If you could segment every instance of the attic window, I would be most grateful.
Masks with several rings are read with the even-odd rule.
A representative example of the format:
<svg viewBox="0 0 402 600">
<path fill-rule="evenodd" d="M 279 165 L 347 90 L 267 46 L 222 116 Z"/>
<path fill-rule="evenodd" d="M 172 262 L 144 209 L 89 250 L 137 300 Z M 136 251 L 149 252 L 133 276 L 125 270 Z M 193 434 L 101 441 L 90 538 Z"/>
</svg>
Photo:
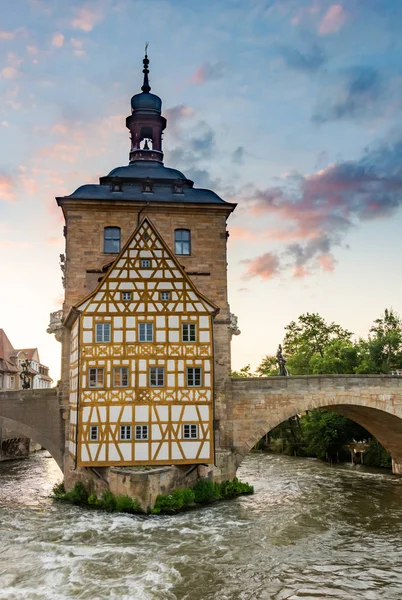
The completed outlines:
<svg viewBox="0 0 402 600">
<path fill-rule="evenodd" d="M 113 182 L 111 186 L 111 191 L 114 192 L 122 192 L 122 186 L 121 182 Z"/>
<path fill-rule="evenodd" d="M 122 300 L 125 301 L 131 301 L 132 297 L 132 293 L 130 292 L 122 292 Z"/>
<path fill-rule="evenodd" d="M 143 182 L 143 192 L 148 193 L 152 193 L 153 191 L 153 186 L 152 182 L 148 179 L 147 180 Z"/>
<path fill-rule="evenodd" d="M 150 268 L 151 266 L 151 261 L 148 259 L 142 259 L 141 262 L 141 267 L 144 268 Z"/>
<path fill-rule="evenodd" d="M 183 194 L 183 183 L 180 181 L 174 183 L 174 193 L 177 194 Z"/>
</svg>

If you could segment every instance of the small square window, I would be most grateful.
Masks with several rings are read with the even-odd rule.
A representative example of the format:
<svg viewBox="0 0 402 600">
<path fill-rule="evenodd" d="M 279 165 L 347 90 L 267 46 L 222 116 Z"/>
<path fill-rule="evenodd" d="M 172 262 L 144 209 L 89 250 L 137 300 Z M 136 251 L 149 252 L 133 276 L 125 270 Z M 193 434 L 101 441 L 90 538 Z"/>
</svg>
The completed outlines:
<svg viewBox="0 0 402 600">
<path fill-rule="evenodd" d="M 164 385 L 164 368 L 158 367 L 151 367 L 149 370 L 149 385 L 152 387 L 163 387 Z"/>
<path fill-rule="evenodd" d="M 141 267 L 144 268 L 149 268 L 151 267 L 151 263 L 150 259 L 141 259 Z"/>
<path fill-rule="evenodd" d="M 98 426 L 90 426 L 90 441 L 98 441 Z"/>
<path fill-rule="evenodd" d="M 121 425 L 120 428 L 120 440 L 131 440 L 132 438 L 132 429 L 131 425 Z"/>
<path fill-rule="evenodd" d="M 90 368 L 89 371 L 89 387 L 92 388 L 103 388 L 104 384 L 104 372 L 103 368 Z"/>
<path fill-rule="evenodd" d="M 129 371 L 128 367 L 115 367 L 113 370 L 113 381 L 114 387 L 128 387 L 129 381 Z"/>
<path fill-rule="evenodd" d="M 122 292 L 122 300 L 125 301 L 131 301 L 132 297 L 132 292 Z"/>
<path fill-rule="evenodd" d="M 136 425 L 135 428 L 135 439 L 138 440 L 147 440 L 148 438 L 148 426 L 146 425 Z"/>
<path fill-rule="evenodd" d="M 101 343 L 110 342 L 111 340 L 111 325 L 108 323 L 97 323 L 96 326 L 96 341 L 97 343 Z"/>
<path fill-rule="evenodd" d="M 196 340 L 196 325 L 193 323 L 183 323 L 182 326 L 182 341 L 185 342 L 195 342 Z"/>
<path fill-rule="evenodd" d="M 152 342 L 153 340 L 153 324 L 151 323 L 139 323 L 139 330 L 138 335 L 140 343 L 141 342 Z"/>
<path fill-rule="evenodd" d="M 202 369 L 200 368 L 187 368 L 187 387 L 201 387 L 202 383 Z"/>
<path fill-rule="evenodd" d="M 160 300 L 165 301 L 169 301 L 170 299 L 170 292 L 166 291 L 168 292 L 164 291 L 166 292 L 160 292 Z"/>
<path fill-rule="evenodd" d="M 183 427 L 183 438 L 186 439 L 198 439 L 198 424 L 184 424 Z"/>
</svg>

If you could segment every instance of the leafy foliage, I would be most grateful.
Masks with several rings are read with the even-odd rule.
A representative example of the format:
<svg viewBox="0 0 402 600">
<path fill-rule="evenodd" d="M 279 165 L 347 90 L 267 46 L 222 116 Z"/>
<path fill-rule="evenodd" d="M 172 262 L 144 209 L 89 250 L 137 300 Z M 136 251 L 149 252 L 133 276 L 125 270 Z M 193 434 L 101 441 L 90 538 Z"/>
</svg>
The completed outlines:
<svg viewBox="0 0 402 600">
<path fill-rule="evenodd" d="M 233 371 L 232 373 L 232 377 L 235 378 L 255 377 L 256 375 L 251 372 L 251 368 L 249 364 L 240 369 L 239 371 Z"/>
<path fill-rule="evenodd" d="M 254 488 L 247 483 L 240 482 L 237 478 L 231 481 L 225 481 L 221 483 L 217 483 L 207 478 L 203 478 L 198 480 L 193 489 L 187 488 L 180 490 L 176 490 L 171 494 L 165 495 L 159 495 L 156 501 L 152 514 L 173 513 L 197 505 L 209 504 L 218 501 L 233 498 L 245 494 L 254 494 Z"/>
<path fill-rule="evenodd" d="M 64 482 L 60 482 L 60 483 L 55 484 L 52 491 L 52 496 L 57 499 L 64 499 L 66 492 L 64 484 Z"/>
</svg>

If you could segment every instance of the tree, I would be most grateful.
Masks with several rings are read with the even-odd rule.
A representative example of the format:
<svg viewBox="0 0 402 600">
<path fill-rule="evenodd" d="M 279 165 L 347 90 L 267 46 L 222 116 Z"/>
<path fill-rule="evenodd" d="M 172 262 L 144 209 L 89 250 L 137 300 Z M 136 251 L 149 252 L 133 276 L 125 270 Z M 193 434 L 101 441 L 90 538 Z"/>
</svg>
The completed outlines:
<svg viewBox="0 0 402 600">
<path fill-rule="evenodd" d="M 233 371 L 231 375 L 234 378 L 238 378 L 255 377 L 256 375 L 251 372 L 251 368 L 250 364 L 248 364 L 240 369 L 239 371 Z"/>
<path fill-rule="evenodd" d="M 278 362 L 276 356 L 266 355 L 262 360 L 260 364 L 257 368 L 257 375 L 262 377 L 279 375 L 279 369 Z"/>
<path fill-rule="evenodd" d="M 297 322 L 293 321 L 285 328 L 286 333 L 284 341 L 284 351 L 288 358 L 288 367 L 290 372 L 295 375 L 300 374 L 308 374 L 312 373 L 311 359 L 316 356 L 324 359 L 326 349 L 335 341 L 340 341 L 347 342 L 352 345 L 351 339 L 352 333 L 347 330 L 343 329 L 340 325 L 333 323 L 328 324 L 318 313 L 307 313 L 300 316 Z M 320 370 L 317 372 L 324 372 Z"/>
<path fill-rule="evenodd" d="M 370 330 L 369 341 L 369 352 L 378 372 L 387 373 L 402 366 L 402 321 L 399 315 L 391 308 L 385 310 L 382 316 L 375 320 Z"/>
<path fill-rule="evenodd" d="M 317 409 L 307 413 L 302 420 L 303 432 L 306 444 L 306 451 L 309 456 L 316 456 L 317 458 L 324 459 L 328 457 L 333 459 L 344 451 L 346 445 L 354 440 L 360 440 L 369 439 L 371 436 L 363 427 L 341 415 L 322 409 Z"/>
</svg>

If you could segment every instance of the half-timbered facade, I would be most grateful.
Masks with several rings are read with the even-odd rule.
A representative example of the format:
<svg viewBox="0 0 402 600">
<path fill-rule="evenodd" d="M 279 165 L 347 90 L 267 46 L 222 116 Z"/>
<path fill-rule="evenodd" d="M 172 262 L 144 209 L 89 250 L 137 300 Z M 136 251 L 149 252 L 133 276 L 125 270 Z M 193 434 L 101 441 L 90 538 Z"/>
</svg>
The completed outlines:
<svg viewBox="0 0 402 600">
<path fill-rule="evenodd" d="M 92 466 L 154 464 L 213 463 L 213 372 L 212 319 L 218 308 L 197 290 L 150 221 L 145 218 L 127 243 L 95 290 L 77 306 L 78 315 L 72 331 L 71 356 L 71 408 L 70 451 L 77 460 L 78 466 Z"/>
</svg>

